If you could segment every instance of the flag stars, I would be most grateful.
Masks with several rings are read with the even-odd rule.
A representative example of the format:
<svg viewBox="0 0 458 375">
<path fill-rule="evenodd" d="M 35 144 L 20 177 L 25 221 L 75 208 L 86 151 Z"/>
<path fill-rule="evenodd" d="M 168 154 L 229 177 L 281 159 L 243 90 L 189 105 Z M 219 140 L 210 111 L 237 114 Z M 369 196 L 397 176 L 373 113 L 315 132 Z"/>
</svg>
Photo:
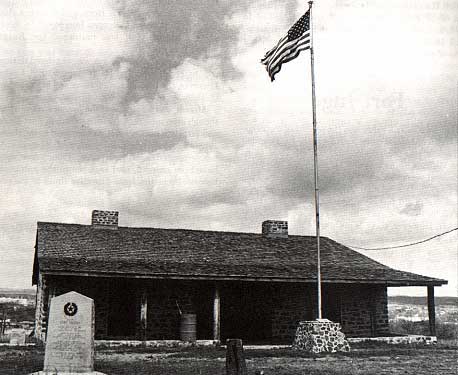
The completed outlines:
<svg viewBox="0 0 458 375">
<path fill-rule="evenodd" d="M 301 36 L 305 31 L 309 30 L 310 26 L 310 13 L 308 10 L 290 29 L 288 32 L 288 40 L 293 40 Z"/>
</svg>

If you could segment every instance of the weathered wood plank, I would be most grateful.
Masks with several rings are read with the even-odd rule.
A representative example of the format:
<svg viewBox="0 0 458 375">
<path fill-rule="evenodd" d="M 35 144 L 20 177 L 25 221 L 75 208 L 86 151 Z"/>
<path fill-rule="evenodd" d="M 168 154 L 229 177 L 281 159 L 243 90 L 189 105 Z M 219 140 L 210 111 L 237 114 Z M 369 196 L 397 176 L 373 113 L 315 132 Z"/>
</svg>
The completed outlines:
<svg viewBox="0 0 458 375">
<path fill-rule="evenodd" d="M 226 343 L 226 375 L 247 375 L 247 369 L 244 355 L 243 348 L 242 340 L 238 339 L 228 339 Z"/>
<path fill-rule="evenodd" d="M 147 304 L 148 306 L 147 298 L 147 291 L 143 290 L 141 297 L 140 315 L 141 329 L 142 340 L 146 340 L 147 322 Z"/>
<path fill-rule="evenodd" d="M 214 341 L 220 342 L 220 294 L 219 287 L 217 284 L 215 287 L 214 293 L 213 314 L 213 337 Z"/>
</svg>

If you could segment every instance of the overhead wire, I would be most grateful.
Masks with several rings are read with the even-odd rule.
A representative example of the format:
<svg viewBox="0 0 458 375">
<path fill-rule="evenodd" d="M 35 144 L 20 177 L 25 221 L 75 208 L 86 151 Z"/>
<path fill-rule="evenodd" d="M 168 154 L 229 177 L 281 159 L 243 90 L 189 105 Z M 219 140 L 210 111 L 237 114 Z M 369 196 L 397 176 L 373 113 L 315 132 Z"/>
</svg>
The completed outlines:
<svg viewBox="0 0 458 375">
<path fill-rule="evenodd" d="M 451 229 L 428 238 L 423 240 L 411 243 L 401 245 L 386 247 L 372 248 L 368 248 L 360 247 L 356 246 L 346 245 L 347 247 L 360 250 L 373 251 L 384 250 L 388 250 L 408 247 L 424 243 L 430 241 L 434 239 L 452 232 L 458 230 L 458 227 Z"/>
</svg>

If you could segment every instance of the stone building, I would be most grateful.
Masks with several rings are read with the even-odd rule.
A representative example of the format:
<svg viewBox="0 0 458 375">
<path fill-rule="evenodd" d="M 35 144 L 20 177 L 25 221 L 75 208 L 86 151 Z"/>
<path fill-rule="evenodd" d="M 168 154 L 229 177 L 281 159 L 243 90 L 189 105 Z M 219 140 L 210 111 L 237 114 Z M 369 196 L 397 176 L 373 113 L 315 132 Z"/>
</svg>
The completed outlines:
<svg viewBox="0 0 458 375">
<path fill-rule="evenodd" d="M 93 211 L 91 225 L 38 222 L 32 283 L 37 286 L 35 335 L 45 341 L 49 303 L 52 297 L 74 290 L 95 300 L 96 339 L 132 339 L 153 340 L 180 339 L 180 314 L 197 314 L 195 329 L 198 339 L 223 340 L 236 337 L 248 342 L 291 343 L 299 321 L 315 319 L 316 313 L 316 240 L 314 236 L 288 236 L 287 221 L 267 221 L 262 224 L 262 234 L 170 229 L 118 227 L 118 213 L 114 211 Z M 343 332 L 348 336 L 376 336 L 388 333 L 387 286 L 427 286 L 431 323 L 434 330 L 434 287 L 447 283 L 446 281 L 392 269 L 323 236 L 320 240 L 323 295 L 323 317 L 341 323 Z"/>
</svg>

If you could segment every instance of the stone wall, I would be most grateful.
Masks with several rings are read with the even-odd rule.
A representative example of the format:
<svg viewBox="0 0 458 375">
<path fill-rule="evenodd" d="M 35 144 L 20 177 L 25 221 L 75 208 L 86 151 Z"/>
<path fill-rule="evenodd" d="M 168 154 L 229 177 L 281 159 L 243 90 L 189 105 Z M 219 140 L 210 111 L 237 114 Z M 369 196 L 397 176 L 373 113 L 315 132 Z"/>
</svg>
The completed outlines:
<svg viewBox="0 0 458 375">
<path fill-rule="evenodd" d="M 337 285 L 325 285 L 324 289 L 327 296 L 327 301 L 323 300 L 323 304 L 326 302 L 333 305 L 334 311 L 328 313 L 323 308 L 325 318 L 330 318 L 337 323 L 341 323 L 342 330 L 348 337 L 367 337 L 383 335 L 389 333 L 387 288 L 383 286 L 356 284 L 341 284 Z M 293 340 L 299 321 L 312 320 L 316 318 L 316 286 L 299 284 L 287 284 L 275 289 L 272 298 L 273 313 L 272 318 L 272 338 L 281 341 Z"/>
<path fill-rule="evenodd" d="M 272 299 L 272 338 L 275 340 L 292 342 L 299 322 L 300 321 L 313 319 L 315 314 L 312 299 L 313 287 L 300 284 L 284 284 L 273 290 Z"/>
<path fill-rule="evenodd" d="M 378 335 L 382 335 L 389 332 L 387 302 L 388 304 L 387 293 L 387 289 L 385 286 L 369 285 L 348 285 L 341 289 L 341 319 L 342 329 L 345 334 L 350 337 L 369 337 Z"/>
<path fill-rule="evenodd" d="M 228 338 L 240 338 L 248 342 L 268 342 L 272 336 L 272 309 L 275 304 L 272 300 L 276 293 L 275 288 L 269 283 L 257 283 L 247 282 L 231 283 L 227 282 L 220 286 L 221 294 L 221 337 L 223 341 Z"/>
<path fill-rule="evenodd" d="M 375 306 L 374 321 L 374 334 L 378 336 L 390 333 L 389 323 L 388 310 L 388 302 L 387 287 L 382 286 L 380 287 L 372 287 L 373 293 L 373 305 Z"/>
<path fill-rule="evenodd" d="M 110 284 L 108 279 L 100 279 L 96 281 L 92 284 L 97 286 L 97 290 L 93 290 L 89 292 L 94 300 L 95 318 L 95 338 L 102 339 L 108 337 L 108 325 L 109 303 L 109 299 L 110 293 L 114 293 L 116 291 L 110 290 Z"/>
<path fill-rule="evenodd" d="M 35 337 L 43 341 L 45 340 L 46 336 L 47 304 L 43 302 L 47 299 L 47 292 L 46 281 L 44 277 L 40 274 L 38 278 L 37 287 L 36 303 L 35 320 L 35 324 L 34 333 Z"/>
</svg>

